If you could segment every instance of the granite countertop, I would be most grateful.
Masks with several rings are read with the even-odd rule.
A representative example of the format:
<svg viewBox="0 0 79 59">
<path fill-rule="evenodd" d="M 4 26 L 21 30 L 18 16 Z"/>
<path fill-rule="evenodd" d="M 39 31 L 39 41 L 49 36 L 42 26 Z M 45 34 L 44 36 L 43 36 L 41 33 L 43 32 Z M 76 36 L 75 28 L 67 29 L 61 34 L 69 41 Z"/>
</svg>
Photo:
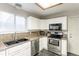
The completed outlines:
<svg viewBox="0 0 79 59">
<path fill-rule="evenodd" d="M 25 38 L 30 40 L 30 41 L 38 39 L 44 37 L 48 37 L 46 36 L 28 36 L 30 37 L 25 37 Z"/>
<path fill-rule="evenodd" d="M 11 45 L 4 44 L 3 42 L 0 42 L 0 51 L 4 51 L 3 50 L 11 48 L 25 43 L 30 42 L 33 40 L 40 39 L 38 38 L 47 37 L 45 36 L 30 36 L 28 37 L 24 37 L 29 40 L 27 41 L 26 41 L 18 43 Z"/>
</svg>

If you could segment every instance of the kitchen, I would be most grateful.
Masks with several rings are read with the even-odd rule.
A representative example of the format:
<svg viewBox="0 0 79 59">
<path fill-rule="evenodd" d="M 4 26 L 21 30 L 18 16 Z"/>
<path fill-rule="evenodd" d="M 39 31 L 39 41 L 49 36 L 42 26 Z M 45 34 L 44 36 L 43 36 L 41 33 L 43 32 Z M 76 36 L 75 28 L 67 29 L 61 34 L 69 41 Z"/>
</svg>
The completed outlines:
<svg viewBox="0 0 79 59">
<path fill-rule="evenodd" d="M 4 4 L 0 4 L 0 25 L 1 23 L 0 28 L 0 55 L 3 56 L 67 56 L 68 54 L 68 52 L 72 52 L 70 49 L 69 49 L 70 47 L 68 45 L 69 41 L 68 43 L 69 38 L 72 38 L 72 35 L 69 30 L 71 30 L 70 27 L 71 29 L 70 25 L 71 27 L 71 21 L 68 19 L 71 19 L 75 17 L 76 16 L 70 16 L 72 17 L 67 16 L 70 14 L 66 15 L 63 15 L 62 17 L 62 13 L 59 17 L 56 15 L 52 17 L 53 16 L 45 18 L 44 17 L 46 16 L 37 17 L 39 16 L 30 12 L 28 12 L 24 11 L 28 8 L 29 8 L 28 6 L 32 6 L 33 5 L 37 8 L 42 9 L 36 6 L 38 6 L 38 5 L 34 3 L 23 3 L 25 4 L 21 3 L 22 4 L 17 3 L 13 4 L 3 3 Z M 64 4 L 59 4 L 55 7 L 60 7 L 64 5 L 65 6 L 64 8 L 68 8 L 69 7 L 65 7 L 68 6 L 68 4 L 66 4 L 62 3 Z M 70 54 L 76 55 L 75 54 L 75 50 L 73 50 L 73 51 L 74 52 Z M 36 11 L 32 11 L 37 13 L 39 10 L 38 11 L 34 10 Z M 29 9 L 27 10 L 31 11 L 31 9 Z M 69 4 L 69 5 L 73 5 L 74 4 Z M 74 8 L 78 8 L 76 7 L 71 7 Z M 73 14 L 75 13 L 72 10 Z M 75 6 L 77 6 L 76 3 Z M 22 9 L 20 8 L 23 7 Z M 72 14 L 71 11 L 70 13 Z M 72 22 L 74 23 L 73 20 Z M 27 8 L 25 7 L 27 6 Z M 78 17 L 77 15 L 76 17 Z M 52 8 L 53 10 L 53 7 Z M 42 10 L 41 11 L 42 13 Z M 68 12 L 69 14 L 69 11 Z"/>
</svg>

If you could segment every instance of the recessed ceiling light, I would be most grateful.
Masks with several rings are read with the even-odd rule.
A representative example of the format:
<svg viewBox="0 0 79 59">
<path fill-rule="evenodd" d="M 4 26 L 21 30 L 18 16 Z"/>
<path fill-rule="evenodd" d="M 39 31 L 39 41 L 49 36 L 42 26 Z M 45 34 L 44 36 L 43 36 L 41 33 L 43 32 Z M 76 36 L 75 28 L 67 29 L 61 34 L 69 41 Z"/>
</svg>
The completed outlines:
<svg viewBox="0 0 79 59">
<path fill-rule="evenodd" d="M 56 6 L 61 4 L 63 3 L 36 3 L 37 5 L 43 9 L 48 9 L 48 8 Z"/>
</svg>

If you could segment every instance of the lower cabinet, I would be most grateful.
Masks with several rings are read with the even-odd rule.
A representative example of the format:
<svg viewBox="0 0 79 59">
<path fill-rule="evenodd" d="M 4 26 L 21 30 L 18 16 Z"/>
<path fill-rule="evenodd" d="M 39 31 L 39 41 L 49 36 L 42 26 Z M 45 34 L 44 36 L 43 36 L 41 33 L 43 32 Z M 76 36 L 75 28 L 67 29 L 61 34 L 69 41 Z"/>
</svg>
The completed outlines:
<svg viewBox="0 0 79 59">
<path fill-rule="evenodd" d="M 0 56 L 5 56 L 5 50 L 1 51 L 0 52 Z"/>
<path fill-rule="evenodd" d="M 65 40 L 62 40 L 62 45 L 61 50 L 62 56 L 67 56 L 67 39 L 63 39 Z"/>
<path fill-rule="evenodd" d="M 6 51 L 6 55 L 9 56 L 31 56 L 31 43 L 30 42 L 26 42 L 26 43 L 20 45 L 10 48 L 9 47 Z"/>
<path fill-rule="evenodd" d="M 48 50 L 48 38 L 46 37 L 41 37 L 39 40 L 39 50 L 40 52 L 43 48 L 44 49 Z"/>
</svg>

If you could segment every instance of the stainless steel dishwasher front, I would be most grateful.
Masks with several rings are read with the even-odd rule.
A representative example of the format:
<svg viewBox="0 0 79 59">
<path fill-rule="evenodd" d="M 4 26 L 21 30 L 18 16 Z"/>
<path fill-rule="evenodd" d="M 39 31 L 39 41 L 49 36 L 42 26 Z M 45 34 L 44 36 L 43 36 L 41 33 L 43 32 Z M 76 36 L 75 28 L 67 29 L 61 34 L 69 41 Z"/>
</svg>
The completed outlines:
<svg viewBox="0 0 79 59">
<path fill-rule="evenodd" d="M 31 43 L 31 54 L 32 56 L 36 55 L 39 51 L 39 39 L 34 39 L 36 40 L 32 40 Z"/>
</svg>

